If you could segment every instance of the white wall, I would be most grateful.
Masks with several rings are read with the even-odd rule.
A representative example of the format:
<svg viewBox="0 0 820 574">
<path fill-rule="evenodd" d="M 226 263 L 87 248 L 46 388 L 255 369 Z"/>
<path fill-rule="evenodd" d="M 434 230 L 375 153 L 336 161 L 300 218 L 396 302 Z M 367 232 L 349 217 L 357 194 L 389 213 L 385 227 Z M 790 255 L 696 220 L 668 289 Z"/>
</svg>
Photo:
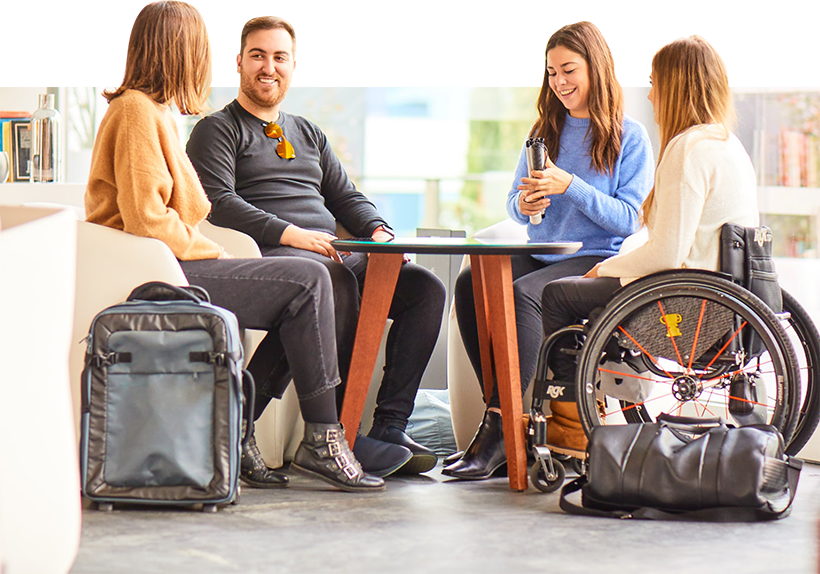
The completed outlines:
<svg viewBox="0 0 820 574">
<path fill-rule="evenodd" d="M 759 93 L 814 92 L 820 91 L 820 63 L 817 58 L 820 51 L 820 38 L 817 31 L 817 25 L 820 20 L 820 3 L 816 0 L 755 0 L 755 49 L 748 67 L 740 76 L 734 86 L 735 93 Z"/>
<path fill-rule="evenodd" d="M 37 109 L 37 95 L 46 93 L 48 85 L 48 21 L 47 0 L 0 0 L 0 70 L 0 110 L 32 112 Z"/>
</svg>

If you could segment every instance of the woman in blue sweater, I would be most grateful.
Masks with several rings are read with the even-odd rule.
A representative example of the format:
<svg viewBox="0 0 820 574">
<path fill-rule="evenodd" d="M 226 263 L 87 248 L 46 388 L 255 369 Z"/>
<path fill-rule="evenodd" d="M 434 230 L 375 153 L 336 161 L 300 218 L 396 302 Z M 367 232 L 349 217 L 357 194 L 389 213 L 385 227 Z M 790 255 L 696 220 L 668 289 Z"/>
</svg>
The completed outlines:
<svg viewBox="0 0 820 574">
<path fill-rule="evenodd" d="M 599 30 L 587 21 L 563 27 L 550 38 L 546 50 L 546 70 L 537 106 L 540 115 L 529 136 L 543 138 L 549 154 L 546 170 L 527 173 L 526 148 L 522 151 L 506 206 L 511 219 L 527 226 L 530 242 L 583 241 L 583 247 L 573 255 L 542 255 L 513 257 L 512 266 L 522 393 L 535 374 L 538 351 L 542 340 L 541 297 L 545 284 L 562 277 L 583 275 L 599 262 L 617 253 L 624 238 L 637 230 L 641 203 L 651 188 L 653 179 L 653 154 L 645 127 L 624 114 L 622 88 L 616 80 L 611 52 Z M 473 441 L 460 458 L 443 469 L 445 475 L 468 480 L 484 480 L 506 462 L 497 386 Z M 471 273 L 469 268 L 460 274 L 455 287 L 455 306 L 460 331 L 470 361 L 483 388 Z M 585 438 L 578 417 L 575 403 L 553 403 L 549 442 L 572 448 L 585 448 Z M 542 221 L 536 224 L 530 217 L 542 214 Z"/>
</svg>

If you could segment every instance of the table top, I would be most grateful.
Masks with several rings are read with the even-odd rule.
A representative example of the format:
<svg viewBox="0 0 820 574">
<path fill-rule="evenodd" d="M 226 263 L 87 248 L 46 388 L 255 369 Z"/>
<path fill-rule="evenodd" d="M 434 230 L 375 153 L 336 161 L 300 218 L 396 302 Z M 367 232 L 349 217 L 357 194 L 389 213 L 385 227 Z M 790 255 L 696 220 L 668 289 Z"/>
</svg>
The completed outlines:
<svg viewBox="0 0 820 574">
<path fill-rule="evenodd" d="M 503 255 L 529 253 L 527 254 L 572 254 L 582 247 L 582 242 L 565 242 L 529 243 L 525 240 L 513 239 L 486 239 L 439 237 L 397 237 L 390 243 L 380 243 L 365 239 L 337 239 L 331 243 L 337 251 L 381 253 L 451 254 Z"/>
</svg>

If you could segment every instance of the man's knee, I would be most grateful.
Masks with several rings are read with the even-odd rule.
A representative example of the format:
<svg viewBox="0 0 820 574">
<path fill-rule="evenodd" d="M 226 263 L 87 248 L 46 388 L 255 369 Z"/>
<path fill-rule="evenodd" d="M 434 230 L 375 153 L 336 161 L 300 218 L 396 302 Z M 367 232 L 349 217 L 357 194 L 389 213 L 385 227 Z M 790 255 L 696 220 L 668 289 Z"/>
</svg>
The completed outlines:
<svg viewBox="0 0 820 574">
<path fill-rule="evenodd" d="M 405 265 L 402 271 L 411 275 L 409 283 L 416 289 L 418 289 L 418 293 L 423 296 L 425 302 L 432 306 L 439 306 L 443 309 L 444 304 L 446 300 L 446 288 L 441 280 L 431 271 L 423 267 L 416 265 Z"/>
</svg>

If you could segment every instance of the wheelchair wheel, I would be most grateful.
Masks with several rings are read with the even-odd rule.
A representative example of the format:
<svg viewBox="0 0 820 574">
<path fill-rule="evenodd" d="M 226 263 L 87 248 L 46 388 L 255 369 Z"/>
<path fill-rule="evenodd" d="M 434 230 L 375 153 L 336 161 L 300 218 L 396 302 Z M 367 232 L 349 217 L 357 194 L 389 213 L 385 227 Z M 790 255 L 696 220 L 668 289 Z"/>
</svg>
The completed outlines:
<svg viewBox="0 0 820 574">
<path fill-rule="evenodd" d="M 576 384 L 581 421 L 588 435 L 596 425 L 654 421 L 659 414 L 700 417 L 721 417 L 736 425 L 769 424 L 779 429 L 788 445 L 797 421 L 796 413 L 800 384 L 796 357 L 788 336 L 772 311 L 753 294 L 713 273 L 689 270 L 675 270 L 645 277 L 618 291 L 590 329 L 580 357 Z"/>
<path fill-rule="evenodd" d="M 801 381 L 801 396 L 798 402 L 797 421 L 794 435 L 786 449 L 788 455 L 795 456 L 805 445 L 817 428 L 820 417 L 820 361 L 820 334 L 805 309 L 786 291 L 782 289 L 783 301 L 783 311 L 788 314 L 788 319 L 783 324 L 797 355 Z"/>
<path fill-rule="evenodd" d="M 565 479 L 566 470 L 562 463 L 553 459 L 553 466 L 555 473 L 554 477 L 548 478 L 540 462 L 536 460 L 530 467 L 529 475 L 532 485 L 541 492 L 546 493 L 554 492 L 562 486 Z"/>
</svg>

